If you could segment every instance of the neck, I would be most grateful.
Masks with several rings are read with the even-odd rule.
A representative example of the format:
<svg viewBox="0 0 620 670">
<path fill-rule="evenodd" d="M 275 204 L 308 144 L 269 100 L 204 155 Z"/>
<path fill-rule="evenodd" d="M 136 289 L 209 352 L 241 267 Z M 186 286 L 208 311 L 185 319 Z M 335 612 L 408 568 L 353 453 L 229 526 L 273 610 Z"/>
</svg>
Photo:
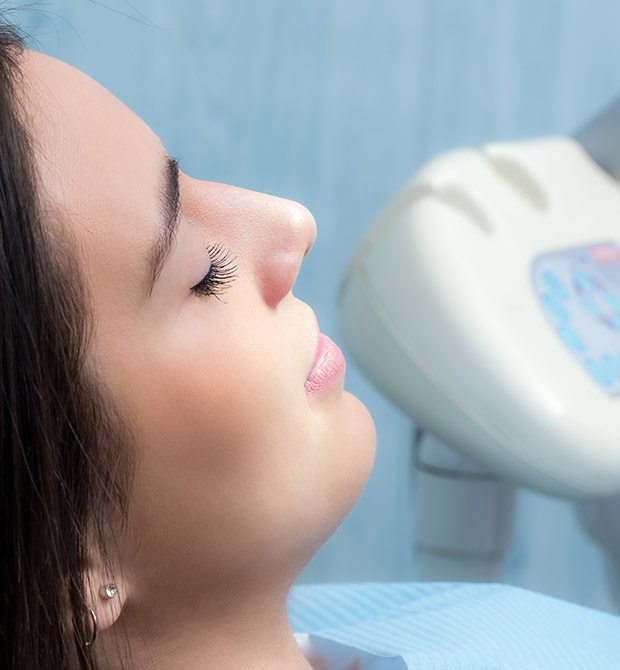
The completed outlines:
<svg viewBox="0 0 620 670">
<path fill-rule="evenodd" d="M 284 592 L 248 596 L 232 599 L 229 594 L 219 602 L 211 596 L 208 603 L 169 603 L 168 607 L 157 606 L 157 616 L 149 619 L 127 607 L 113 628 L 103 633 L 100 648 L 105 654 L 105 668 L 115 669 L 123 666 L 114 662 L 117 641 L 111 633 L 121 623 L 126 629 L 131 653 L 129 667 L 139 670 L 204 670 L 211 667 L 220 670 L 312 670 L 311 665 L 297 644 L 288 620 L 286 604 L 288 589 Z"/>
</svg>

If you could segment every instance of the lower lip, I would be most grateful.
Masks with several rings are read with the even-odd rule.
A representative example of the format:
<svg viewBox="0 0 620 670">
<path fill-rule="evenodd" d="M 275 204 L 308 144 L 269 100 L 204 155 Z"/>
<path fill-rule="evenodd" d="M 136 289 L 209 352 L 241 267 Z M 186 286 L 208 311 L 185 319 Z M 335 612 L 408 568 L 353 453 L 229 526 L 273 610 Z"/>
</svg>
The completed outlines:
<svg viewBox="0 0 620 670">
<path fill-rule="evenodd" d="M 334 386 L 341 380 L 344 375 L 346 368 L 346 361 L 340 349 L 329 337 L 322 333 L 319 333 L 319 339 L 318 348 L 312 369 L 305 383 L 305 389 L 307 393 L 315 394 Z"/>
</svg>

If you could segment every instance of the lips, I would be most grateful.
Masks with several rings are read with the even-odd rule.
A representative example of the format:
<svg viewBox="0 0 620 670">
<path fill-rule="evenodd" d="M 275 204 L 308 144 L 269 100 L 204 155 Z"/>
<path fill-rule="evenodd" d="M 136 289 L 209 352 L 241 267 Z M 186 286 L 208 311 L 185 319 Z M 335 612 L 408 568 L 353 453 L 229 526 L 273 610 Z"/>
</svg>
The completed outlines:
<svg viewBox="0 0 620 670">
<path fill-rule="evenodd" d="M 336 386 L 343 377 L 346 369 L 346 361 L 341 351 L 335 343 L 325 334 L 319 332 L 318 344 L 313 365 L 305 383 L 305 389 L 307 393 L 316 394 Z"/>
<path fill-rule="evenodd" d="M 317 317 L 313 310 L 311 310 L 313 319 L 313 325 L 312 329 L 314 333 L 314 351 L 312 360 L 310 366 L 309 364 L 306 380 L 308 379 L 320 353 L 319 349 L 320 339 L 320 335 L 321 335 Z"/>
</svg>

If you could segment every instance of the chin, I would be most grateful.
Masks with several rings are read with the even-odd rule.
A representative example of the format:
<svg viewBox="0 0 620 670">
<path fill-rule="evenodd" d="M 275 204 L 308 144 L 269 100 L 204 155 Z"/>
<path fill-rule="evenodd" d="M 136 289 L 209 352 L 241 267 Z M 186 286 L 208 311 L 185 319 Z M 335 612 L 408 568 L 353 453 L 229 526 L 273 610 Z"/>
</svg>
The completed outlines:
<svg viewBox="0 0 620 670">
<path fill-rule="evenodd" d="M 340 456 L 341 473 L 344 480 L 340 483 L 347 498 L 345 505 L 347 514 L 355 506 L 365 487 L 372 472 L 375 460 L 377 437 L 374 421 L 368 409 L 358 397 L 347 391 L 343 391 L 343 400 L 347 406 L 345 419 L 347 426 L 346 437 L 342 446 L 342 452 Z"/>
<path fill-rule="evenodd" d="M 372 452 L 374 465 L 374 454 L 376 449 L 377 439 L 376 427 L 373 418 L 365 404 L 354 394 L 346 390 L 342 392 L 345 399 L 351 406 L 351 411 L 353 414 L 351 427 L 352 431 L 364 448 Z"/>
<path fill-rule="evenodd" d="M 330 437 L 322 446 L 321 452 L 323 457 L 319 478 L 322 484 L 320 491 L 316 491 L 314 505 L 304 506 L 304 514 L 308 515 L 303 523 L 297 523 L 295 527 L 313 528 L 315 532 L 306 535 L 300 554 L 304 565 L 312 558 L 343 522 L 356 505 L 368 481 L 374 465 L 377 438 L 375 424 L 367 408 L 358 397 L 348 391 L 341 391 L 335 404 L 330 406 L 329 415 Z"/>
</svg>

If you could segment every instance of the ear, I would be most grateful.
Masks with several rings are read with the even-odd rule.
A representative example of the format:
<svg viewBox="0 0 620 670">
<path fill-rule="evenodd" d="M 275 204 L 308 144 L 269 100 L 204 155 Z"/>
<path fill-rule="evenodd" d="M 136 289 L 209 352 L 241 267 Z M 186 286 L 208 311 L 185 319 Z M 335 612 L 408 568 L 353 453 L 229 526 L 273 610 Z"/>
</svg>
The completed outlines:
<svg viewBox="0 0 620 670">
<path fill-rule="evenodd" d="M 117 569 L 114 575 L 105 570 L 99 561 L 91 555 L 87 560 L 86 565 L 83 570 L 84 586 L 86 605 L 94 610 L 100 632 L 113 625 L 120 615 L 128 594 L 128 585 Z M 113 584 L 116 588 L 116 594 L 110 598 L 105 589 L 108 584 Z"/>
</svg>

